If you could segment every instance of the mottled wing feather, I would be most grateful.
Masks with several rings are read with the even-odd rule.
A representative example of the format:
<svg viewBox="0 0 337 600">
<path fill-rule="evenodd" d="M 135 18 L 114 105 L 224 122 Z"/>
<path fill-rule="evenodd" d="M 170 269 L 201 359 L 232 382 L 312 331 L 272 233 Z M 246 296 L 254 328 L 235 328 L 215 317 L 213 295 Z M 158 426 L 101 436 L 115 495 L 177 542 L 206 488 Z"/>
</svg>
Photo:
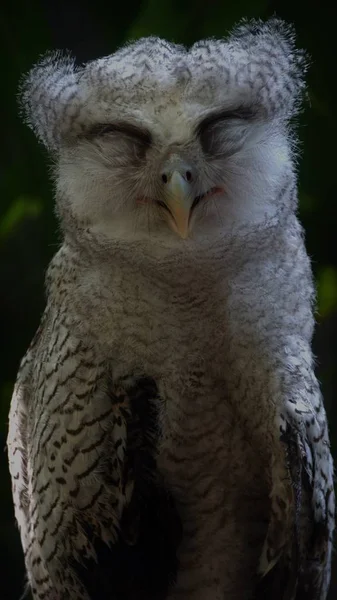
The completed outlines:
<svg viewBox="0 0 337 600">
<path fill-rule="evenodd" d="M 31 375 L 34 362 L 34 354 L 36 346 L 41 336 L 46 318 L 44 313 L 38 328 L 26 353 L 21 362 L 13 392 L 10 408 L 9 417 L 9 428 L 7 442 L 9 465 L 9 469 L 11 477 L 15 516 L 20 533 L 21 540 L 24 552 L 31 546 L 31 539 L 29 527 L 29 517 L 30 505 L 28 491 L 28 455 L 27 436 L 28 416 L 30 408 L 30 399 L 32 392 L 32 380 Z"/>
<path fill-rule="evenodd" d="M 311 385 L 306 396 L 286 404 L 287 411 L 280 415 L 278 425 L 280 433 L 281 451 L 277 466 L 273 474 L 273 490 L 279 493 L 271 493 L 272 507 L 269 529 L 260 565 L 261 581 L 256 593 L 256 599 L 271 597 L 276 600 L 325 600 L 328 591 L 330 576 L 330 565 L 334 519 L 333 468 L 328 439 L 326 418 L 317 382 L 312 374 Z M 278 490 L 275 481 L 279 482 Z"/>
<path fill-rule="evenodd" d="M 76 570 L 89 593 L 91 600 L 145 600 L 164 600 L 167 596 L 168 587 L 174 582 L 177 569 L 176 549 L 181 539 L 181 524 L 172 499 L 157 472 L 156 463 L 156 452 L 158 432 L 157 409 L 154 400 L 158 394 L 154 382 L 146 378 L 140 378 L 128 390 L 128 395 L 130 410 L 125 414 L 127 427 L 127 444 L 124 477 L 126 482 L 133 484 L 133 492 L 130 501 L 123 511 L 117 541 L 112 545 L 106 546 L 88 527 L 88 535 L 93 541 L 97 560 L 86 560 L 76 565 Z M 111 389 L 110 396 L 113 404 L 118 403 L 120 398 Z"/>
<path fill-rule="evenodd" d="M 106 394 L 105 365 L 94 359 L 92 352 L 79 341 L 71 337 L 59 314 L 46 317 L 23 362 L 13 396 L 9 425 L 8 446 L 12 477 L 18 472 L 18 484 L 13 491 L 16 517 L 19 523 L 28 577 L 34 599 L 58 600 L 71 594 L 73 599 L 85 600 L 88 596 L 84 587 L 68 565 L 70 559 L 87 555 L 94 556 L 94 549 L 86 537 L 79 518 L 80 514 L 92 519 L 103 538 L 113 540 L 124 499 L 118 488 L 118 470 L 123 462 L 124 435 L 122 422 L 115 424 L 118 419 Z M 106 465 L 99 450 L 109 444 L 112 455 L 117 438 L 122 441 L 115 453 L 119 460 L 116 471 L 116 487 L 111 491 L 99 475 Z M 117 498 L 120 505 L 113 513 L 115 517 L 115 528 L 106 529 L 105 514 L 109 505 Z M 18 465 L 18 456 L 22 457 Z"/>
<path fill-rule="evenodd" d="M 145 379 L 134 381 L 132 388 L 124 382 L 114 383 L 111 376 L 112 369 L 81 341 L 74 338 L 58 316 L 50 318 L 24 360 L 12 401 L 8 442 L 16 517 L 20 527 L 28 577 L 34 599 L 44 600 L 84 600 L 115 597 L 129 600 L 138 598 L 136 591 L 143 586 L 147 598 L 161 599 L 176 570 L 176 550 L 179 522 L 170 498 L 156 477 L 155 462 L 155 417 L 153 401 L 156 395 L 155 385 Z M 153 567 L 158 574 L 153 577 Z"/>
<path fill-rule="evenodd" d="M 29 500 L 27 492 L 28 487 L 27 466 L 27 448 L 26 439 L 27 417 L 27 394 L 29 397 L 29 390 L 26 383 L 27 378 L 26 374 L 29 369 L 29 355 L 24 362 L 23 360 L 20 371 L 13 393 L 9 416 L 10 427 L 7 441 L 9 462 L 9 468 L 12 484 L 12 492 L 14 503 L 15 518 L 19 529 L 23 547 L 27 548 L 29 544 Z"/>
</svg>

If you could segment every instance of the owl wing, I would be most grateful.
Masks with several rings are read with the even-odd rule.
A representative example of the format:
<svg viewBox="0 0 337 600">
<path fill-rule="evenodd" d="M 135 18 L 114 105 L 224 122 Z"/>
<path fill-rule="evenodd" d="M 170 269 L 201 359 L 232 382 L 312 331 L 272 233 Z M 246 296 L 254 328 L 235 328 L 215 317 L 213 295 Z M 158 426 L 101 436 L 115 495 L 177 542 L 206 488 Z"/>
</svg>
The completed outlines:
<svg viewBox="0 0 337 600">
<path fill-rule="evenodd" d="M 182 536 L 181 523 L 172 498 L 158 475 L 156 465 L 157 413 L 154 401 L 157 394 L 155 383 L 150 379 L 143 377 L 133 383 L 132 387 L 128 387 L 128 404 L 130 408 L 126 418 L 127 430 L 127 441 L 124 480 L 132 485 L 132 494 L 122 513 L 118 534 L 115 543 L 107 545 L 99 536 L 95 536 L 92 527 L 87 522 L 86 530 L 88 538 L 92 540 L 97 559 L 91 557 L 76 564 L 76 571 L 89 593 L 91 600 L 110 600 L 114 598 L 121 600 L 166 600 L 169 586 L 174 582 L 178 565 L 176 552 Z M 114 403 L 115 393 L 110 391 Z"/>
<path fill-rule="evenodd" d="M 7 444 L 9 464 L 9 470 L 11 478 L 14 507 L 16 522 L 19 529 L 23 549 L 25 553 L 30 544 L 29 511 L 28 474 L 28 454 L 27 437 L 28 417 L 30 406 L 29 400 L 31 395 L 31 372 L 34 361 L 34 350 L 37 344 L 44 326 L 46 317 L 45 314 L 26 354 L 21 362 L 16 383 L 14 387 L 10 408 L 9 417 L 9 427 L 7 440 Z"/>
<path fill-rule="evenodd" d="M 155 384 L 144 377 L 136 379 L 131 372 L 125 382 L 113 382 L 111 365 L 95 356 L 92 349 L 73 337 L 59 318 L 48 318 L 28 352 L 16 384 L 11 407 L 8 447 L 16 517 L 19 524 L 28 577 L 34 598 L 49 600 L 86 600 L 119 598 L 125 600 L 141 598 L 161 598 L 175 572 L 176 533 L 179 524 L 171 499 L 157 478 L 155 456 Z"/>
<path fill-rule="evenodd" d="M 14 505 L 15 518 L 20 534 L 22 546 L 25 552 L 28 547 L 30 542 L 29 521 L 29 507 L 27 465 L 27 445 L 26 441 L 28 408 L 27 403 L 27 395 L 29 398 L 29 392 L 26 387 L 27 381 L 27 376 L 32 358 L 29 351 L 21 364 L 20 375 L 15 386 L 11 403 L 9 417 L 9 430 L 7 440 L 8 455 Z"/>
<path fill-rule="evenodd" d="M 333 468 L 330 451 L 325 412 L 317 382 L 312 375 L 311 386 L 306 389 L 306 395 L 286 403 L 285 410 L 279 415 L 277 427 L 280 434 L 280 456 L 274 460 L 273 471 L 273 485 L 271 497 L 271 514 L 268 532 L 260 564 L 260 572 L 262 576 L 255 599 L 268 597 L 278 600 L 325 600 L 330 582 L 330 567 L 334 521 L 334 509 Z"/>
</svg>

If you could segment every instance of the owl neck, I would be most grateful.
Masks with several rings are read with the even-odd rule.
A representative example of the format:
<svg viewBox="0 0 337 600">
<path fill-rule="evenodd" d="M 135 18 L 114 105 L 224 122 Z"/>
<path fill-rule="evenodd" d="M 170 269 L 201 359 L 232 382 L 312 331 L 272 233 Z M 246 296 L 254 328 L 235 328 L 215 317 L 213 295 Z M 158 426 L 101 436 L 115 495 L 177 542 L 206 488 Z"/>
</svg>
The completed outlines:
<svg viewBox="0 0 337 600">
<path fill-rule="evenodd" d="M 233 269 L 237 271 L 249 262 L 256 262 L 261 257 L 270 255 L 270 250 L 273 240 L 279 245 L 282 241 L 284 232 L 290 227 L 299 227 L 297 219 L 286 207 L 282 207 L 273 217 L 254 227 L 241 225 L 222 235 L 212 238 L 180 240 L 179 237 L 171 239 L 132 236 L 116 238 L 111 238 L 100 231 L 95 230 L 90 223 L 79 219 L 72 214 L 69 209 L 58 211 L 65 245 L 88 265 L 99 268 L 101 264 L 111 264 L 111 268 L 116 267 L 137 269 L 139 273 L 147 276 L 151 273 L 164 282 L 180 277 L 189 278 L 203 274 L 206 279 L 219 276 L 218 269 L 225 269 L 229 272 Z"/>
</svg>

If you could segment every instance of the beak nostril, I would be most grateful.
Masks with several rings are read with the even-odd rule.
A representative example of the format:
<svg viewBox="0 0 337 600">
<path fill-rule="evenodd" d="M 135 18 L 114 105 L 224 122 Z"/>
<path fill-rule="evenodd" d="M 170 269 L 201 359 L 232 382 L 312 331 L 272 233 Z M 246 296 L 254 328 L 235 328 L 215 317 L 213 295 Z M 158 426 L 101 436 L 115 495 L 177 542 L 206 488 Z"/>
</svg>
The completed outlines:
<svg viewBox="0 0 337 600">
<path fill-rule="evenodd" d="M 161 173 L 161 179 L 164 184 L 167 184 L 173 175 L 175 173 L 176 173 L 186 181 L 188 182 L 192 182 L 193 178 L 192 171 L 188 170 L 180 169 L 173 170 L 175 169 L 164 172 Z"/>
</svg>

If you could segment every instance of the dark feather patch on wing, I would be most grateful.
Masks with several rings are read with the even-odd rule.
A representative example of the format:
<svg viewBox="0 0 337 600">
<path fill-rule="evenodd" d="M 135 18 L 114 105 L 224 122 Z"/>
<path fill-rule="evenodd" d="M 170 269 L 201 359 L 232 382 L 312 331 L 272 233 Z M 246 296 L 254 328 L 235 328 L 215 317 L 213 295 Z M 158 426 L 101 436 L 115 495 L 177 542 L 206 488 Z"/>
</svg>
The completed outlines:
<svg viewBox="0 0 337 600">
<path fill-rule="evenodd" d="M 266 576 L 262 577 L 255 591 L 254 600 L 263 600 L 267 599 L 280 600 L 321 600 L 329 534 L 326 522 L 316 522 L 312 503 L 312 465 L 308 464 L 306 448 L 308 441 L 293 423 L 288 422 L 280 438 L 284 445 L 286 459 L 293 499 L 293 524 L 289 536 L 288 544 L 279 560 Z"/>
<path fill-rule="evenodd" d="M 127 389 L 127 393 L 130 410 L 125 413 L 127 426 L 127 451 L 124 478 L 126 482 L 134 481 L 134 486 L 131 501 L 123 513 L 118 541 L 110 548 L 102 541 L 93 536 L 89 526 L 85 526 L 86 533 L 91 538 L 99 561 L 85 561 L 83 565 L 76 565 L 76 570 L 87 589 L 92 600 L 164 600 L 167 596 L 169 586 L 174 582 L 177 569 L 176 550 L 181 538 L 181 524 L 172 499 L 159 477 L 156 468 L 156 450 L 158 438 L 158 423 L 155 401 L 157 389 L 153 381 L 143 378 L 131 389 Z M 111 399 L 113 403 L 119 402 L 119 397 L 111 393 Z"/>
</svg>

